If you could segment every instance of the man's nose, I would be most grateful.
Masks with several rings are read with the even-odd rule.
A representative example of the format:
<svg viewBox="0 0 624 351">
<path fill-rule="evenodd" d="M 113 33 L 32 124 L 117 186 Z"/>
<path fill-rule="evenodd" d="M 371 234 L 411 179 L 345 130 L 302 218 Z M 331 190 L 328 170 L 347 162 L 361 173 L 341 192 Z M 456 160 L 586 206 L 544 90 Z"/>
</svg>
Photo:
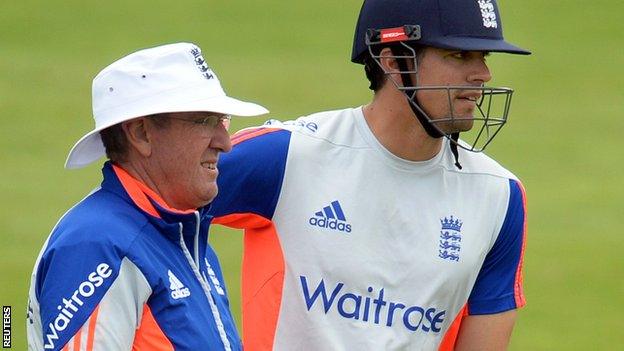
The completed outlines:
<svg viewBox="0 0 624 351">
<path fill-rule="evenodd" d="M 228 152 L 232 150 L 232 146 L 229 133 L 225 126 L 220 122 L 217 127 L 215 127 L 214 133 L 211 144 L 211 147 L 218 149 L 222 152 Z"/>
<path fill-rule="evenodd" d="M 472 70 L 468 77 L 468 81 L 471 83 L 476 82 L 483 84 L 489 82 L 492 78 L 489 68 L 484 60 L 480 59 L 475 59 L 473 65 Z"/>
</svg>

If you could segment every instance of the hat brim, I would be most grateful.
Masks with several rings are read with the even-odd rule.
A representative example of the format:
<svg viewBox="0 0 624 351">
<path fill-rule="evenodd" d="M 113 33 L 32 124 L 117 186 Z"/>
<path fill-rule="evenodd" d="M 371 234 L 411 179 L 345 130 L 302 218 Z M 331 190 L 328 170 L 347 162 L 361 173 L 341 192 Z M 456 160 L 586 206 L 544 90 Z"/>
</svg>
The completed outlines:
<svg viewBox="0 0 624 351">
<path fill-rule="evenodd" d="M 511 44 L 501 39 L 476 38 L 470 37 L 461 37 L 445 36 L 444 38 L 431 40 L 427 42 L 422 42 L 423 45 L 427 45 L 444 49 L 452 49 L 468 51 L 479 51 L 498 52 L 523 55 L 530 55 L 531 52 Z"/>
<path fill-rule="evenodd" d="M 261 115 L 269 112 L 267 109 L 260 105 L 254 103 L 241 101 L 227 96 L 220 96 L 211 98 L 184 102 L 177 105 L 168 103 L 166 107 L 160 106 L 156 106 L 139 114 L 138 113 L 121 116 L 109 124 L 98 126 L 78 140 L 69 153 L 65 163 L 65 168 L 70 169 L 74 169 L 84 167 L 97 160 L 105 155 L 105 149 L 100 134 L 101 131 L 111 126 L 136 118 L 153 114 L 161 113 L 184 112 L 213 112 L 235 116 L 248 117 Z"/>
</svg>

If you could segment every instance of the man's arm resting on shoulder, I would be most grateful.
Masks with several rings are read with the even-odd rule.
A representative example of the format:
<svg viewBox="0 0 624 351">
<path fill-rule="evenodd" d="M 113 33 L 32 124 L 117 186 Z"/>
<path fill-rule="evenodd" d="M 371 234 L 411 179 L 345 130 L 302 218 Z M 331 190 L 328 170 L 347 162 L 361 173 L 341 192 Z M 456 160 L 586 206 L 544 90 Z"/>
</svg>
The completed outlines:
<svg viewBox="0 0 624 351">
<path fill-rule="evenodd" d="M 270 128 L 260 128 L 241 131 L 232 137 L 233 151 L 221 155 L 218 163 L 219 173 L 218 181 L 219 194 L 211 204 L 210 213 L 216 219 L 212 222 L 236 228 L 247 228 L 265 225 L 265 220 L 270 220 L 276 208 L 284 176 L 291 132 L 285 130 Z"/>
<path fill-rule="evenodd" d="M 511 335 L 515 322 L 517 313 L 515 309 L 500 313 L 484 315 L 470 315 L 463 318 L 459 332 L 457 341 L 455 347 L 455 351 L 491 351 L 506 350 L 510 340 Z"/>
</svg>

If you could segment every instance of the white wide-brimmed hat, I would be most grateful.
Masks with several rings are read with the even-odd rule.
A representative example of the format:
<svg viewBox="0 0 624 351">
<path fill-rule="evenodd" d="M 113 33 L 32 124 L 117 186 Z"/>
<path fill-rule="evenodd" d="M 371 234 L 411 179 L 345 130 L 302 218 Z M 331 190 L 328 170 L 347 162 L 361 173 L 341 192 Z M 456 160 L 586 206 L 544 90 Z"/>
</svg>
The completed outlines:
<svg viewBox="0 0 624 351">
<path fill-rule="evenodd" d="M 245 102 L 226 96 L 218 78 L 205 61 L 199 47 L 191 43 L 176 43 L 137 51 L 116 61 L 104 69 L 93 79 L 92 92 L 93 117 L 95 121 L 95 128 L 80 139 L 70 151 L 65 164 L 65 168 L 78 168 L 86 166 L 106 154 L 99 132 L 108 127 L 135 118 L 159 113 L 204 111 L 239 116 L 254 116 L 268 113 L 267 109 L 255 103 Z"/>
</svg>

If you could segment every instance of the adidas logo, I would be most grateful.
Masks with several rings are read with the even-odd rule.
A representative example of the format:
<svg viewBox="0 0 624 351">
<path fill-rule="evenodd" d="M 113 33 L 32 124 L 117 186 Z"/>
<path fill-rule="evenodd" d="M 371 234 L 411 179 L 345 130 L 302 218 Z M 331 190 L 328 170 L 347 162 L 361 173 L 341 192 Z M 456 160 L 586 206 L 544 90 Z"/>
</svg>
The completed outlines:
<svg viewBox="0 0 624 351">
<path fill-rule="evenodd" d="M 225 296 L 225 292 L 220 283 L 214 271 L 208 261 L 207 258 L 204 258 L 208 273 L 209 277 L 213 284 L 217 293 L 220 295 Z M 205 276 L 205 275 L 202 271 L 202 274 L 204 274 L 204 279 L 208 280 Z"/>
<path fill-rule="evenodd" d="M 180 280 L 170 271 L 172 270 L 168 270 L 169 281 L 170 283 L 171 297 L 174 299 L 186 298 L 186 297 L 190 296 L 190 290 L 184 286 Z"/>
<path fill-rule="evenodd" d="M 338 201 L 333 201 L 330 205 L 325 207 L 320 211 L 316 212 L 314 216 L 309 219 L 309 224 L 323 228 L 340 231 L 348 233 L 352 232 L 352 228 L 350 224 L 346 223 L 346 218 L 342 209 Z"/>
</svg>

